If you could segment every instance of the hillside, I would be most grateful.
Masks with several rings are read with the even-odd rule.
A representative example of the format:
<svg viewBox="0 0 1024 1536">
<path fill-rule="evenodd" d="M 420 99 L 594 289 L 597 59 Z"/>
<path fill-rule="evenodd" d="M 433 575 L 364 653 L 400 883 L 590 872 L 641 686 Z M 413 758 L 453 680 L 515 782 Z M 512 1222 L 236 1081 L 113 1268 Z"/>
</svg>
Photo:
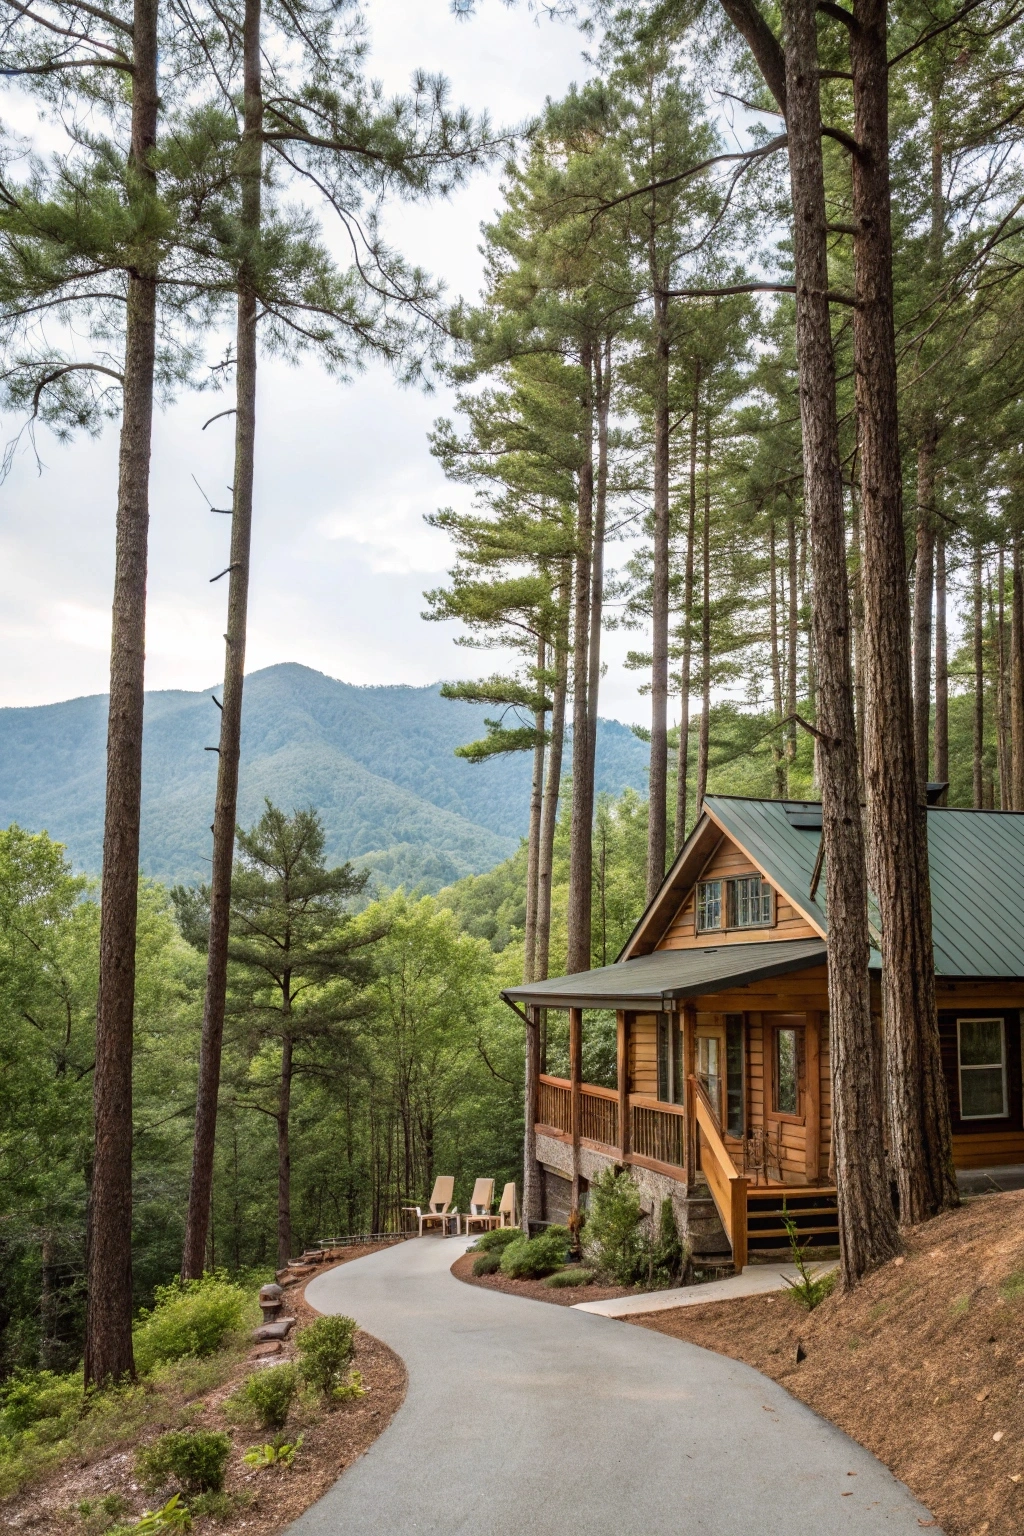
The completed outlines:
<svg viewBox="0 0 1024 1536">
<path fill-rule="evenodd" d="M 246 685 L 238 820 L 247 825 L 259 815 L 265 795 L 287 808 L 313 804 L 324 816 L 330 860 L 354 859 L 371 867 L 384 885 L 418 884 L 433 890 L 468 874 L 485 871 L 513 852 L 527 827 L 531 764 L 524 755 L 473 766 L 454 756 L 454 747 L 481 734 L 487 708 L 442 699 L 436 687 L 355 687 L 296 664 L 281 664 L 250 675 Z M 97 695 L 46 706 L 0 710 L 0 821 L 46 831 L 66 844 L 76 867 L 95 874 L 101 865 L 107 696 Z M 141 859 L 145 873 L 166 881 L 196 881 L 207 874 L 217 755 L 204 749 L 217 741 L 218 714 L 207 692 L 155 691 L 146 698 Z M 645 787 L 647 750 L 626 726 L 602 720 L 599 733 L 597 775 L 599 789 L 615 793 L 627 786 Z"/>
</svg>

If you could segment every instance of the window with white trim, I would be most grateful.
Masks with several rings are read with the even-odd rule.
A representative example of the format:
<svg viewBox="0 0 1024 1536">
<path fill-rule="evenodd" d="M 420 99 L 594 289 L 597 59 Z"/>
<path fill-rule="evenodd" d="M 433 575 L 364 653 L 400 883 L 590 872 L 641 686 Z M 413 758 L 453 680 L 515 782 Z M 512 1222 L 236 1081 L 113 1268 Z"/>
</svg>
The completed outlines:
<svg viewBox="0 0 1024 1536">
<path fill-rule="evenodd" d="M 697 932 L 703 932 L 718 930 L 722 927 L 722 880 L 710 880 L 699 883 L 697 889 Z"/>
<path fill-rule="evenodd" d="M 1005 1025 L 1003 1017 L 988 1018 L 962 1018 L 957 1020 L 960 1114 L 962 1120 L 1004 1117 L 1008 1114 Z"/>
</svg>

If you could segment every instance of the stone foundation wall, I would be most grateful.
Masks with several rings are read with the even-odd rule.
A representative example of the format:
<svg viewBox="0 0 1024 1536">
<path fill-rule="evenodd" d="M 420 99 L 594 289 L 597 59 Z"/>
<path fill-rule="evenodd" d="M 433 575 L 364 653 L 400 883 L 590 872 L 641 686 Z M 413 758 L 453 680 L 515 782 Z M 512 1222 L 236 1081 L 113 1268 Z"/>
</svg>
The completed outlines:
<svg viewBox="0 0 1024 1536">
<path fill-rule="evenodd" d="M 662 1199 L 672 1199 L 680 1235 L 688 1242 L 695 1258 L 729 1257 L 730 1246 L 713 1201 L 704 1186 L 699 1186 L 690 1194 L 685 1184 L 652 1170 L 629 1164 L 628 1172 L 639 1190 L 646 1219 L 655 1223 L 659 1218 Z M 541 1184 L 544 1201 L 544 1220 L 564 1222 L 568 1214 L 572 1171 L 570 1146 L 564 1141 L 538 1133 L 536 1138 L 537 1160 L 541 1167 Z M 583 1192 L 599 1178 L 606 1168 L 618 1166 L 614 1157 L 581 1146 L 580 1151 L 580 1169 Z"/>
</svg>

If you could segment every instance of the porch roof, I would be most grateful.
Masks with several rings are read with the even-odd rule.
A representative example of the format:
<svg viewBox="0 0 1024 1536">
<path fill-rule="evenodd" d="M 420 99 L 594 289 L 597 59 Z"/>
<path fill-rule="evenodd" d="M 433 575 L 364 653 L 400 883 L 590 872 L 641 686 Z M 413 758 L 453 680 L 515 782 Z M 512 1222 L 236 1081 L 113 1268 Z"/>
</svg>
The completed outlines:
<svg viewBox="0 0 1024 1536">
<path fill-rule="evenodd" d="M 655 1009 L 672 1000 L 715 992 L 796 971 L 824 962 L 826 951 L 825 941 L 816 938 L 765 943 L 728 943 L 721 946 L 659 951 L 591 971 L 505 989 L 501 995 L 506 1001 L 559 1008 L 577 1007 L 602 1008 L 646 1007 Z"/>
</svg>

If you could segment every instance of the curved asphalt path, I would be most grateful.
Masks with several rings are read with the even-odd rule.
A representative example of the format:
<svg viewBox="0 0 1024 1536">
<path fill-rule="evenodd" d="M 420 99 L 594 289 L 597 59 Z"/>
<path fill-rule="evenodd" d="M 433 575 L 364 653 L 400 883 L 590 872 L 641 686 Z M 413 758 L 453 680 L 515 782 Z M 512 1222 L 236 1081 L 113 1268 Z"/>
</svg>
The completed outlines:
<svg viewBox="0 0 1024 1536">
<path fill-rule="evenodd" d="M 759 1372 L 676 1339 L 560 1306 L 534 1302 L 456 1281 L 448 1270 L 467 1240 L 424 1238 L 383 1250 L 320 1276 L 307 1286 L 306 1299 L 321 1312 L 348 1314 L 402 1355 L 409 1372 L 408 1397 L 385 1432 L 324 1496 L 290 1527 L 291 1536 L 456 1536 L 793 1536 L 916 1536 L 929 1514 L 880 1462 Z"/>
</svg>

